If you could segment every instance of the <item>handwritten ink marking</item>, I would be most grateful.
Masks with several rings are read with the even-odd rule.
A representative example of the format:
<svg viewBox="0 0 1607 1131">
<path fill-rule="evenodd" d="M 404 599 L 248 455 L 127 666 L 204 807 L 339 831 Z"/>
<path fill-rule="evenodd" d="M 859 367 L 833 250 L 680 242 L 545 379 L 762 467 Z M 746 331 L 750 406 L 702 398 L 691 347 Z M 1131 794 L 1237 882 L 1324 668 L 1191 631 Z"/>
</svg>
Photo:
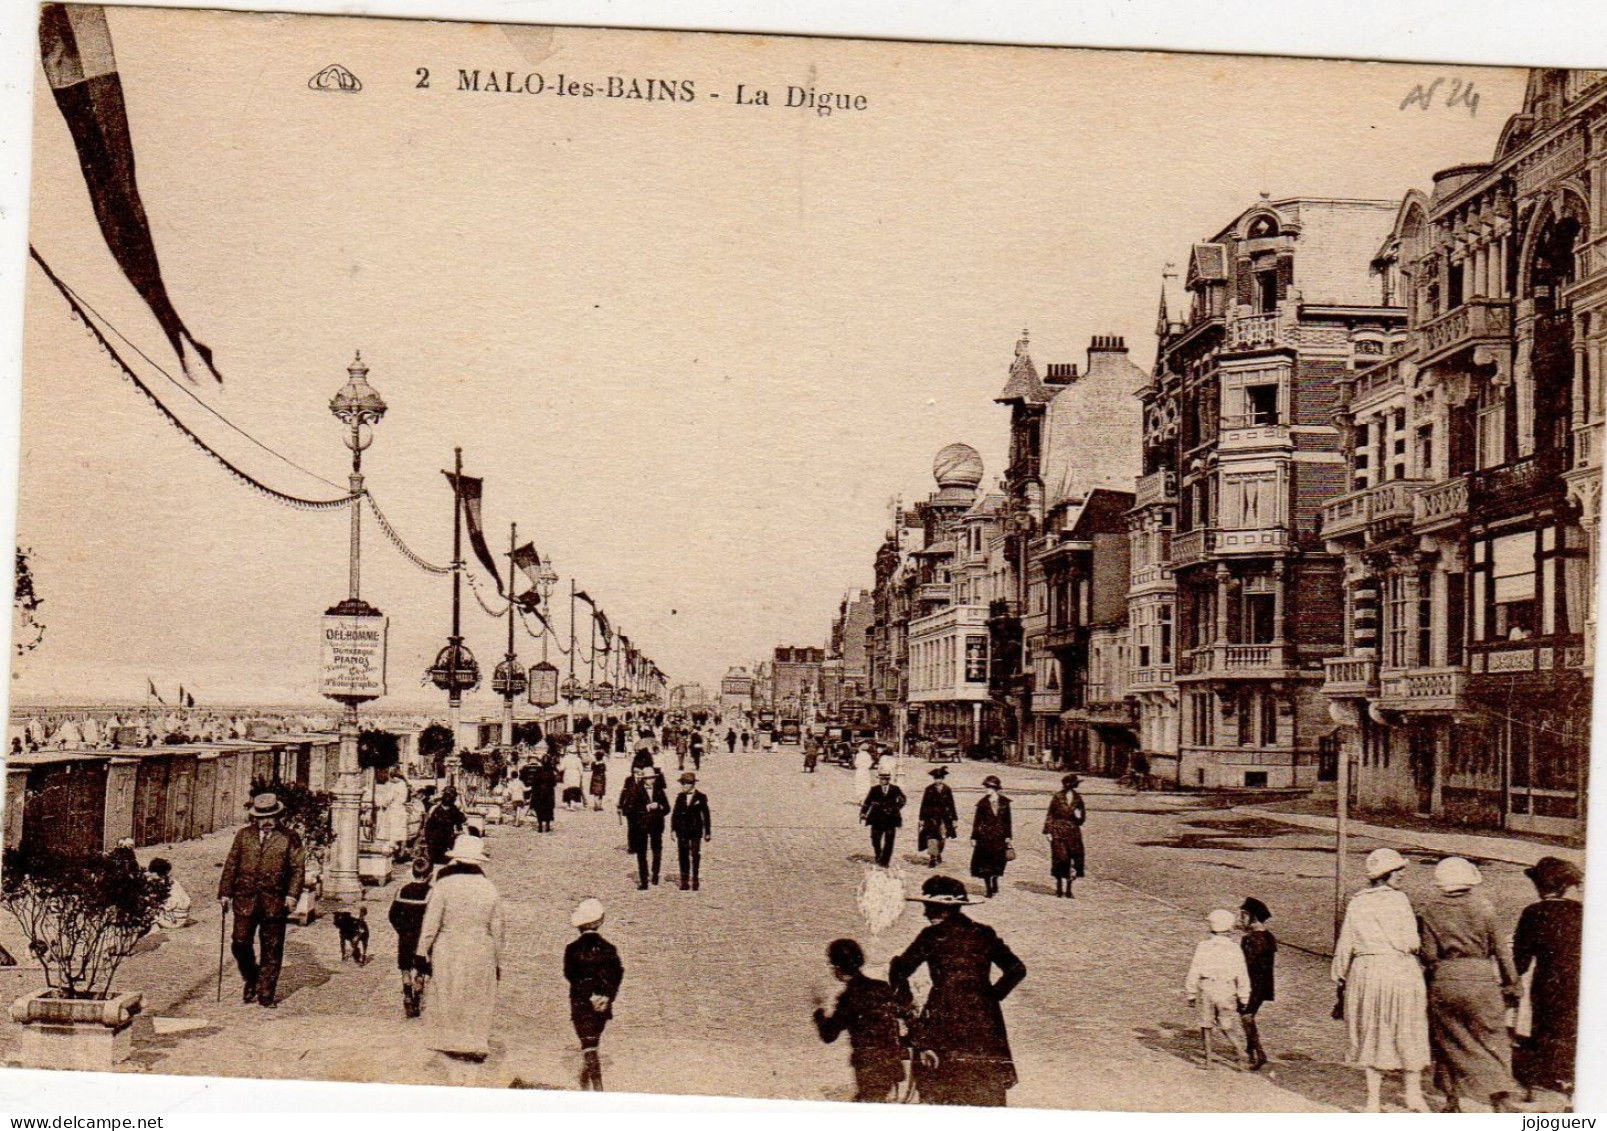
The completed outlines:
<svg viewBox="0 0 1607 1131">
<path fill-rule="evenodd" d="M 1427 85 L 1419 83 L 1404 97 L 1398 108 L 1403 111 L 1414 105 L 1425 112 L 1434 106 L 1436 98 L 1448 83 L 1448 91 L 1444 94 L 1442 105 L 1449 109 L 1461 105 L 1466 106 L 1471 116 L 1476 114 L 1480 98 L 1472 83 L 1458 78 L 1449 79 L 1440 76 Z"/>
<path fill-rule="evenodd" d="M 347 93 L 356 93 L 362 91 L 362 82 L 350 71 L 339 63 L 329 65 L 312 76 L 308 82 L 308 88 L 317 91 L 333 91 Z"/>
</svg>

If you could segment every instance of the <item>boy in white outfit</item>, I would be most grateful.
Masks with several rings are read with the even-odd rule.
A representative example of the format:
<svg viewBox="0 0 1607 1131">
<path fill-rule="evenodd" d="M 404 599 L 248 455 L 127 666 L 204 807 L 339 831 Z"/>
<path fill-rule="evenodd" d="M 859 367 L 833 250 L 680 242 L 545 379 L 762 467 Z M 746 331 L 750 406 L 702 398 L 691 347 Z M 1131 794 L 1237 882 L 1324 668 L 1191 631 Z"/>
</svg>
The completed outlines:
<svg viewBox="0 0 1607 1131">
<path fill-rule="evenodd" d="M 1232 1020 L 1249 1003 L 1251 988 L 1248 970 L 1241 947 L 1229 935 L 1236 925 L 1237 916 L 1233 912 L 1219 909 L 1211 912 L 1207 918 L 1211 935 L 1198 944 L 1187 976 L 1185 989 L 1190 1005 L 1196 1008 L 1204 1051 L 1204 1069 L 1212 1068 L 1212 1030 L 1222 1031 L 1230 1050 L 1236 1044 L 1235 1038 L 1229 1027 Z"/>
</svg>

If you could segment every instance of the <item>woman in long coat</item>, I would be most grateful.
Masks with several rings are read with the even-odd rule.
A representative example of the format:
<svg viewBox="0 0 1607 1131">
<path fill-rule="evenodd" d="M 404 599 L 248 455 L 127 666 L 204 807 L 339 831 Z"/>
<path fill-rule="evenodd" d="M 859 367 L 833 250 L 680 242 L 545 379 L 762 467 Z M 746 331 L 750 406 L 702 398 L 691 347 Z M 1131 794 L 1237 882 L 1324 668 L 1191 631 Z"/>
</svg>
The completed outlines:
<svg viewBox="0 0 1607 1131">
<path fill-rule="evenodd" d="M 912 1005 L 909 979 L 924 963 L 932 982 L 922 1010 L 910 1028 L 916 1084 L 924 1103 L 978 1106 L 1005 1106 L 1007 1091 L 1018 1081 L 1000 1002 L 1026 977 L 1026 967 L 992 928 L 969 919 L 960 909 L 971 902 L 963 882 L 941 875 L 928 878 L 915 902 L 922 902 L 929 924 L 889 966 L 889 981 L 902 1006 Z M 996 983 L 991 976 L 995 965 L 1001 973 Z"/>
<path fill-rule="evenodd" d="M 594 810 L 601 811 L 607 791 L 607 760 L 605 755 L 599 755 L 592 765 L 589 780 L 589 793 L 593 799 L 592 806 Z"/>
<path fill-rule="evenodd" d="M 984 881 L 986 897 L 991 898 L 998 893 L 998 879 L 1004 874 L 1012 847 L 1013 833 L 1010 800 L 1001 793 L 1002 784 L 997 776 L 989 775 L 982 783 L 986 792 L 976 805 L 971 836 L 973 851 L 970 869 L 972 875 Z"/>
<path fill-rule="evenodd" d="M 1406 861 L 1394 849 L 1380 848 L 1367 857 L 1368 886 L 1350 899 L 1331 967 L 1333 980 L 1341 985 L 1349 1040 L 1349 1060 L 1365 1069 L 1369 1112 L 1381 1111 L 1382 1072 L 1402 1071 L 1406 1106 L 1413 1111 L 1428 1112 L 1421 1085 L 1421 1073 L 1430 1063 L 1426 989 L 1418 955 L 1421 944 L 1417 919 L 1410 900 L 1398 886 Z"/>
<path fill-rule="evenodd" d="M 481 868 L 488 862 L 484 839 L 464 833 L 452 847 L 449 866 L 440 871 L 430 894 L 415 952 L 428 960 L 430 971 L 425 1014 L 429 1024 L 428 1047 L 456 1057 L 481 1060 L 490 1052 L 489 1033 L 494 1014 L 504 930 L 504 912 L 501 897 Z"/>
<path fill-rule="evenodd" d="M 556 803 L 558 776 L 554 758 L 550 754 L 541 760 L 534 773 L 530 796 L 530 804 L 536 820 L 538 831 L 551 831 Z"/>
<path fill-rule="evenodd" d="M 1082 827 L 1086 819 L 1086 807 L 1076 788 L 1080 781 L 1077 774 L 1066 774 L 1062 780 L 1063 790 L 1051 796 L 1043 831 L 1044 835 L 1049 839 L 1052 877 L 1056 880 L 1056 896 L 1074 897 L 1072 887 L 1075 878 L 1081 878 L 1084 871 L 1084 847 Z"/>
<path fill-rule="evenodd" d="M 1530 1035 L 1513 1057 L 1518 1079 L 1527 1088 L 1539 1087 L 1571 1095 L 1574 1090 L 1583 924 L 1582 904 L 1577 897 L 1584 878 L 1576 866 L 1557 857 L 1546 857 L 1525 871 L 1542 897 L 1521 912 L 1513 944 L 1516 969 L 1521 977 L 1533 968 L 1530 996 L 1532 1018 Z"/>
<path fill-rule="evenodd" d="M 1463 1096 L 1490 1103 L 1495 1110 L 1510 1110 L 1509 1099 L 1517 1087 L 1510 1070 L 1511 1045 L 1505 1022 L 1506 1000 L 1516 1004 L 1520 996 L 1518 977 L 1503 939 L 1498 938 L 1495 909 L 1485 897 L 1471 890 L 1483 881 L 1477 869 L 1465 859 L 1454 857 L 1441 860 L 1435 869 L 1434 881 L 1439 893 L 1424 905 L 1420 918 L 1421 955 L 1428 977 L 1429 1028 L 1437 1083 L 1449 1100 L 1446 1111 L 1460 1111 Z"/>
<path fill-rule="evenodd" d="M 578 804 L 584 804 L 582 788 L 584 765 L 578 752 L 571 746 L 564 754 L 559 764 L 562 788 L 562 800 L 568 810 Z"/>
</svg>

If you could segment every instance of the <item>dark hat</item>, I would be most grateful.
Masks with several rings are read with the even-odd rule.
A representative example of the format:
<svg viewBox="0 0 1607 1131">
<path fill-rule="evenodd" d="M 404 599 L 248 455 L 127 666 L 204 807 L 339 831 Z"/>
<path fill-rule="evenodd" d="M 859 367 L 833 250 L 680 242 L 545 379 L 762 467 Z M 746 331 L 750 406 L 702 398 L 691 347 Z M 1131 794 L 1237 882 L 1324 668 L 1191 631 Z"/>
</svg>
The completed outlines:
<svg viewBox="0 0 1607 1131">
<path fill-rule="evenodd" d="M 984 788 L 1002 789 L 1002 782 L 996 775 L 988 775 L 981 783 Z"/>
<path fill-rule="evenodd" d="M 688 771 L 682 773 L 679 777 L 679 782 L 683 784 L 694 784 L 697 780 L 695 773 Z"/>
<path fill-rule="evenodd" d="M 862 948 L 854 939 L 839 938 L 829 944 L 827 952 L 828 963 L 835 969 L 851 973 L 857 972 L 862 969 L 865 963 L 865 956 Z"/>
<path fill-rule="evenodd" d="M 413 858 L 411 864 L 411 871 L 414 876 L 421 877 L 429 875 L 433 870 L 433 865 L 428 855 L 420 854 Z"/>
<path fill-rule="evenodd" d="M 918 902 L 929 905 L 956 906 L 968 905 L 972 902 L 969 898 L 968 890 L 963 881 L 953 877 L 940 875 L 930 877 L 924 882 L 920 896 L 907 897 L 907 901 Z"/>
<path fill-rule="evenodd" d="M 646 768 L 651 768 L 654 764 L 651 755 L 646 751 L 638 751 L 633 760 L 631 769 L 636 770 Z"/>
<path fill-rule="evenodd" d="M 1583 882 L 1582 871 L 1574 864 L 1553 856 L 1545 856 L 1532 867 L 1525 869 L 1525 874 L 1542 893 L 1554 893 L 1563 891 L 1569 887 Z"/>
<path fill-rule="evenodd" d="M 1253 897 L 1247 897 L 1239 909 L 1258 922 L 1264 923 L 1272 917 L 1270 911 L 1263 902 Z"/>
<path fill-rule="evenodd" d="M 1081 783 L 1078 775 L 1074 773 L 1069 773 L 1063 776 L 1062 781 L 1063 786 L 1070 788 L 1074 788 Z"/>
<path fill-rule="evenodd" d="M 256 795 L 247 806 L 251 818 L 265 818 L 281 815 L 284 811 L 284 807 L 275 793 L 265 792 Z"/>
<path fill-rule="evenodd" d="M 946 767 L 939 767 L 929 771 L 929 775 L 934 778 L 941 778 L 946 777 L 948 772 Z"/>
</svg>

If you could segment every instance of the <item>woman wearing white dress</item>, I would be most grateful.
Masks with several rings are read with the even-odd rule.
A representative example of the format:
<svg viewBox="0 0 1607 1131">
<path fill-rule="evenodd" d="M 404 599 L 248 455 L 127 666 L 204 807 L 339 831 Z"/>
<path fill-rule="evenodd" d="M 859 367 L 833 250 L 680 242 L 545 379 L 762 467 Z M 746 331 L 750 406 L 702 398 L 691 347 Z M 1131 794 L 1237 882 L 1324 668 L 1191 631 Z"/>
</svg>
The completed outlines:
<svg viewBox="0 0 1607 1131">
<path fill-rule="evenodd" d="M 504 932 L 504 908 L 498 891 L 482 870 L 488 859 L 483 838 L 461 833 L 449 853 L 449 864 L 440 871 L 431 889 L 415 954 L 428 962 L 429 976 L 424 1015 L 428 1023 L 428 1047 L 452 1057 L 482 1061 L 489 1052 L 489 1031 L 493 1019 Z"/>
<path fill-rule="evenodd" d="M 374 787 L 375 818 L 374 823 L 374 841 L 393 853 L 408 841 L 408 813 L 409 789 L 398 769 L 380 771 L 382 778 Z"/>
<path fill-rule="evenodd" d="M 860 801 L 869 793 L 871 786 L 871 773 L 873 765 L 873 759 L 868 744 L 861 744 L 855 753 L 854 766 L 855 775 L 854 782 L 855 798 Z"/>
<path fill-rule="evenodd" d="M 1418 954 L 1421 943 L 1418 922 L 1410 899 L 1399 887 L 1406 860 L 1394 849 L 1380 848 L 1369 854 L 1366 864 L 1369 886 L 1356 894 L 1348 904 L 1332 965 L 1332 979 L 1341 986 L 1349 1040 L 1349 1061 L 1365 1068 L 1370 1112 L 1381 1111 L 1382 1073 L 1399 1070 L 1403 1075 L 1405 1104 L 1410 1111 L 1428 1112 L 1420 1077 L 1430 1063 L 1426 986 Z"/>
</svg>

